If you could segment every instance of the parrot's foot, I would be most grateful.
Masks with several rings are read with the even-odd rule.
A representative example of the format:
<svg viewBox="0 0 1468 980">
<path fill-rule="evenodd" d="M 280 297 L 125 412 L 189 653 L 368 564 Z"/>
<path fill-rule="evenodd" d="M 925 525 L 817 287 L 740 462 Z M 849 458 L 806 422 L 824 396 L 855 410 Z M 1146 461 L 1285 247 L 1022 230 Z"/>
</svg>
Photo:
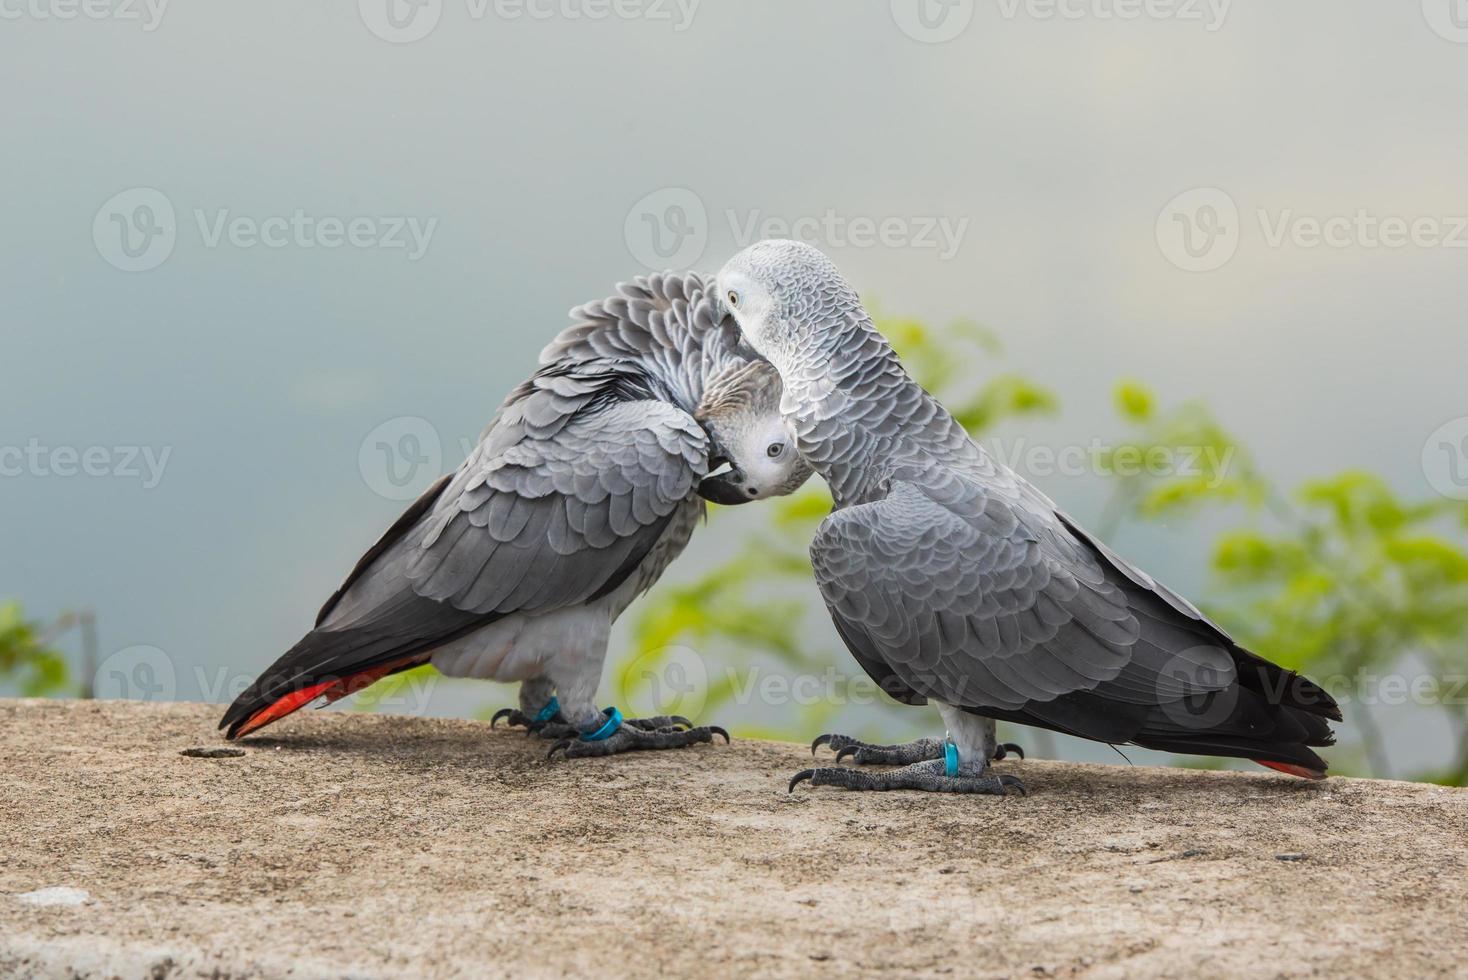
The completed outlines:
<svg viewBox="0 0 1468 980">
<path fill-rule="evenodd" d="M 918 762 L 944 758 L 944 740 L 934 738 L 923 738 L 912 742 L 895 745 L 874 745 L 840 734 L 824 734 L 814 740 L 811 747 L 813 756 L 821 745 L 826 745 L 836 751 L 836 759 L 838 763 L 849 757 L 858 765 L 908 765 Z M 1013 743 L 1005 743 L 996 746 L 992 761 L 1002 761 L 1012 754 L 1023 760 L 1025 756 L 1024 749 Z"/>
<path fill-rule="evenodd" d="M 730 735 L 718 726 L 693 727 L 682 729 L 666 725 L 653 729 L 637 727 L 635 722 L 625 722 L 616 732 L 604 739 L 589 741 L 579 738 L 563 738 L 551 747 L 547 757 L 553 759 L 558 752 L 568 759 L 598 757 L 628 752 L 682 748 L 695 744 L 712 742 L 715 735 L 722 736 L 728 744 Z M 654 721 L 665 719 L 647 719 Z"/>
<path fill-rule="evenodd" d="M 899 769 L 873 773 L 847 767 L 834 767 L 805 770 L 793 776 L 788 788 L 791 793 L 800 782 L 809 781 L 812 786 L 832 786 L 861 791 L 912 790 L 934 792 L 996 795 L 1004 796 L 1011 788 L 1021 795 L 1028 795 L 1025 787 L 1016 777 L 989 772 L 988 765 L 959 767 L 956 775 L 947 775 L 947 763 L 942 758 L 919 762 Z"/>
<path fill-rule="evenodd" d="M 549 717 L 529 716 L 519 709 L 504 708 L 498 711 L 491 717 L 491 727 L 495 728 L 501 720 L 505 720 L 508 727 L 524 728 L 527 736 L 535 735 L 548 740 L 556 740 L 577 735 L 578 730 L 566 723 L 558 712 Z"/>
</svg>

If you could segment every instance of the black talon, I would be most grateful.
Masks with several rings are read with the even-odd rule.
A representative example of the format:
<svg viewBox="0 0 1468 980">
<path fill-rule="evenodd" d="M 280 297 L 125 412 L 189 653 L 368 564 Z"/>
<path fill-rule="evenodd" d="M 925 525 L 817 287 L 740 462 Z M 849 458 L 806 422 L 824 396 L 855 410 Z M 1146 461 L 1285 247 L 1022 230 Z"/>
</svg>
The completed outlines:
<svg viewBox="0 0 1468 980">
<path fill-rule="evenodd" d="M 815 773 L 814 769 L 808 769 L 799 772 L 791 779 L 787 789 L 787 794 L 792 793 L 797 784 L 805 780 L 812 779 Z"/>
<path fill-rule="evenodd" d="M 845 759 L 856 754 L 860 750 L 860 746 L 849 745 L 837 751 L 835 760 L 838 765 Z"/>
<path fill-rule="evenodd" d="M 682 716 L 670 716 L 668 720 L 676 725 L 680 725 L 685 729 L 690 729 L 694 727 L 693 723 L 688 719 Z"/>
<path fill-rule="evenodd" d="M 499 721 L 507 717 L 511 716 L 515 713 L 515 709 L 509 708 L 504 708 L 495 712 L 491 720 L 491 729 L 495 728 Z"/>
<path fill-rule="evenodd" d="M 553 759 L 557 751 L 565 752 L 574 740 L 572 739 L 562 739 L 552 745 L 547 754 L 547 760 Z"/>
<path fill-rule="evenodd" d="M 834 735 L 829 733 L 818 736 L 811 744 L 811 754 L 815 757 L 818 747 L 822 745 L 829 745 Z"/>
<path fill-rule="evenodd" d="M 1021 761 L 1026 758 L 1024 750 L 1020 745 L 1013 743 L 1004 743 L 999 746 L 1001 753 L 997 758 L 1001 759 L 1005 758 L 1010 754 L 1017 755 Z"/>
<path fill-rule="evenodd" d="M 1027 796 L 1028 792 L 1023 783 L 1016 777 L 1005 774 L 999 774 L 998 778 L 1002 786 L 1016 789 L 1021 796 Z"/>
<path fill-rule="evenodd" d="M 731 744 L 731 740 L 727 731 L 721 727 L 717 726 L 707 726 L 707 730 L 711 736 L 710 741 L 712 741 L 712 735 L 719 735 L 723 737 L 727 744 Z"/>
</svg>

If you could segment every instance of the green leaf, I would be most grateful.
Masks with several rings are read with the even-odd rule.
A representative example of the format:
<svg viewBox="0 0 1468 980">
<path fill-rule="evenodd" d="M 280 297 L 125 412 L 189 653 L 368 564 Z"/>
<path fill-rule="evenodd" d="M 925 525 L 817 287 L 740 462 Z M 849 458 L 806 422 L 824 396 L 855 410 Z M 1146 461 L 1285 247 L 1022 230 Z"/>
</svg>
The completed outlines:
<svg viewBox="0 0 1468 980">
<path fill-rule="evenodd" d="M 1151 390 L 1134 381 L 1122 381 L 1115 387 L 1115 395 L 1117 406 L 1122 415 L 1130 421 L 1141 423 L 1149 421 L 1153 418 L 1155 410 L 1155 397 Z"/>
</svg>

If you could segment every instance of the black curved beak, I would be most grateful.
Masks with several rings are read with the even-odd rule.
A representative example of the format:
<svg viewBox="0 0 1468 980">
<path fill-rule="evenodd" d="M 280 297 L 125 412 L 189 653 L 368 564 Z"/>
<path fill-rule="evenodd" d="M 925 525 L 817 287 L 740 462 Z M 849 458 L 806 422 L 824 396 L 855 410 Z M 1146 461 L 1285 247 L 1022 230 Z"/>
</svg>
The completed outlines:
<svg viewBox="0 0 1468 980">
<path fill-rule="evenodd" d="M 755 499 L 748 490 L 744 474 L 735 468 L 727 472 L 701 480 L 698 490 L 699 495 L 709 501 L 720 505 L 731 506 L 747 503 Z"/>
</svg>

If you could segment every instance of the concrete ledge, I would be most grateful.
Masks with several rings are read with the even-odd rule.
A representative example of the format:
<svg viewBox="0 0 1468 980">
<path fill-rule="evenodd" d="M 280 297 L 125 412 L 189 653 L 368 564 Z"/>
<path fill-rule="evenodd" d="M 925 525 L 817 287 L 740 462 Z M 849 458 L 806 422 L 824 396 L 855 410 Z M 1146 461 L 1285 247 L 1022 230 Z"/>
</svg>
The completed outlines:
<svg viewBox="0 0 1468 980">
<path fill-rule="evenodd" d="M 217 746 L 215 706 L 0 700 L 0 977 L 259 977 L 733 974 L 865 973 L 1080 976 L 1462 974 L 1468 947 L 1468 790 L 1336 778 L 1319 785 L 1277 776 L 1028 762 L 1005 765 L 1028 781 L 1030 798 L 991 799 L 784 789 L 789 775 L 810 762 L 805 747 L 764 742 L 546 765 L 545 745 L 477 723 L 338 713 L 300 715 L 245 743 L 241 758 L 186 758 L 182 749 Z"/>
</svg>

